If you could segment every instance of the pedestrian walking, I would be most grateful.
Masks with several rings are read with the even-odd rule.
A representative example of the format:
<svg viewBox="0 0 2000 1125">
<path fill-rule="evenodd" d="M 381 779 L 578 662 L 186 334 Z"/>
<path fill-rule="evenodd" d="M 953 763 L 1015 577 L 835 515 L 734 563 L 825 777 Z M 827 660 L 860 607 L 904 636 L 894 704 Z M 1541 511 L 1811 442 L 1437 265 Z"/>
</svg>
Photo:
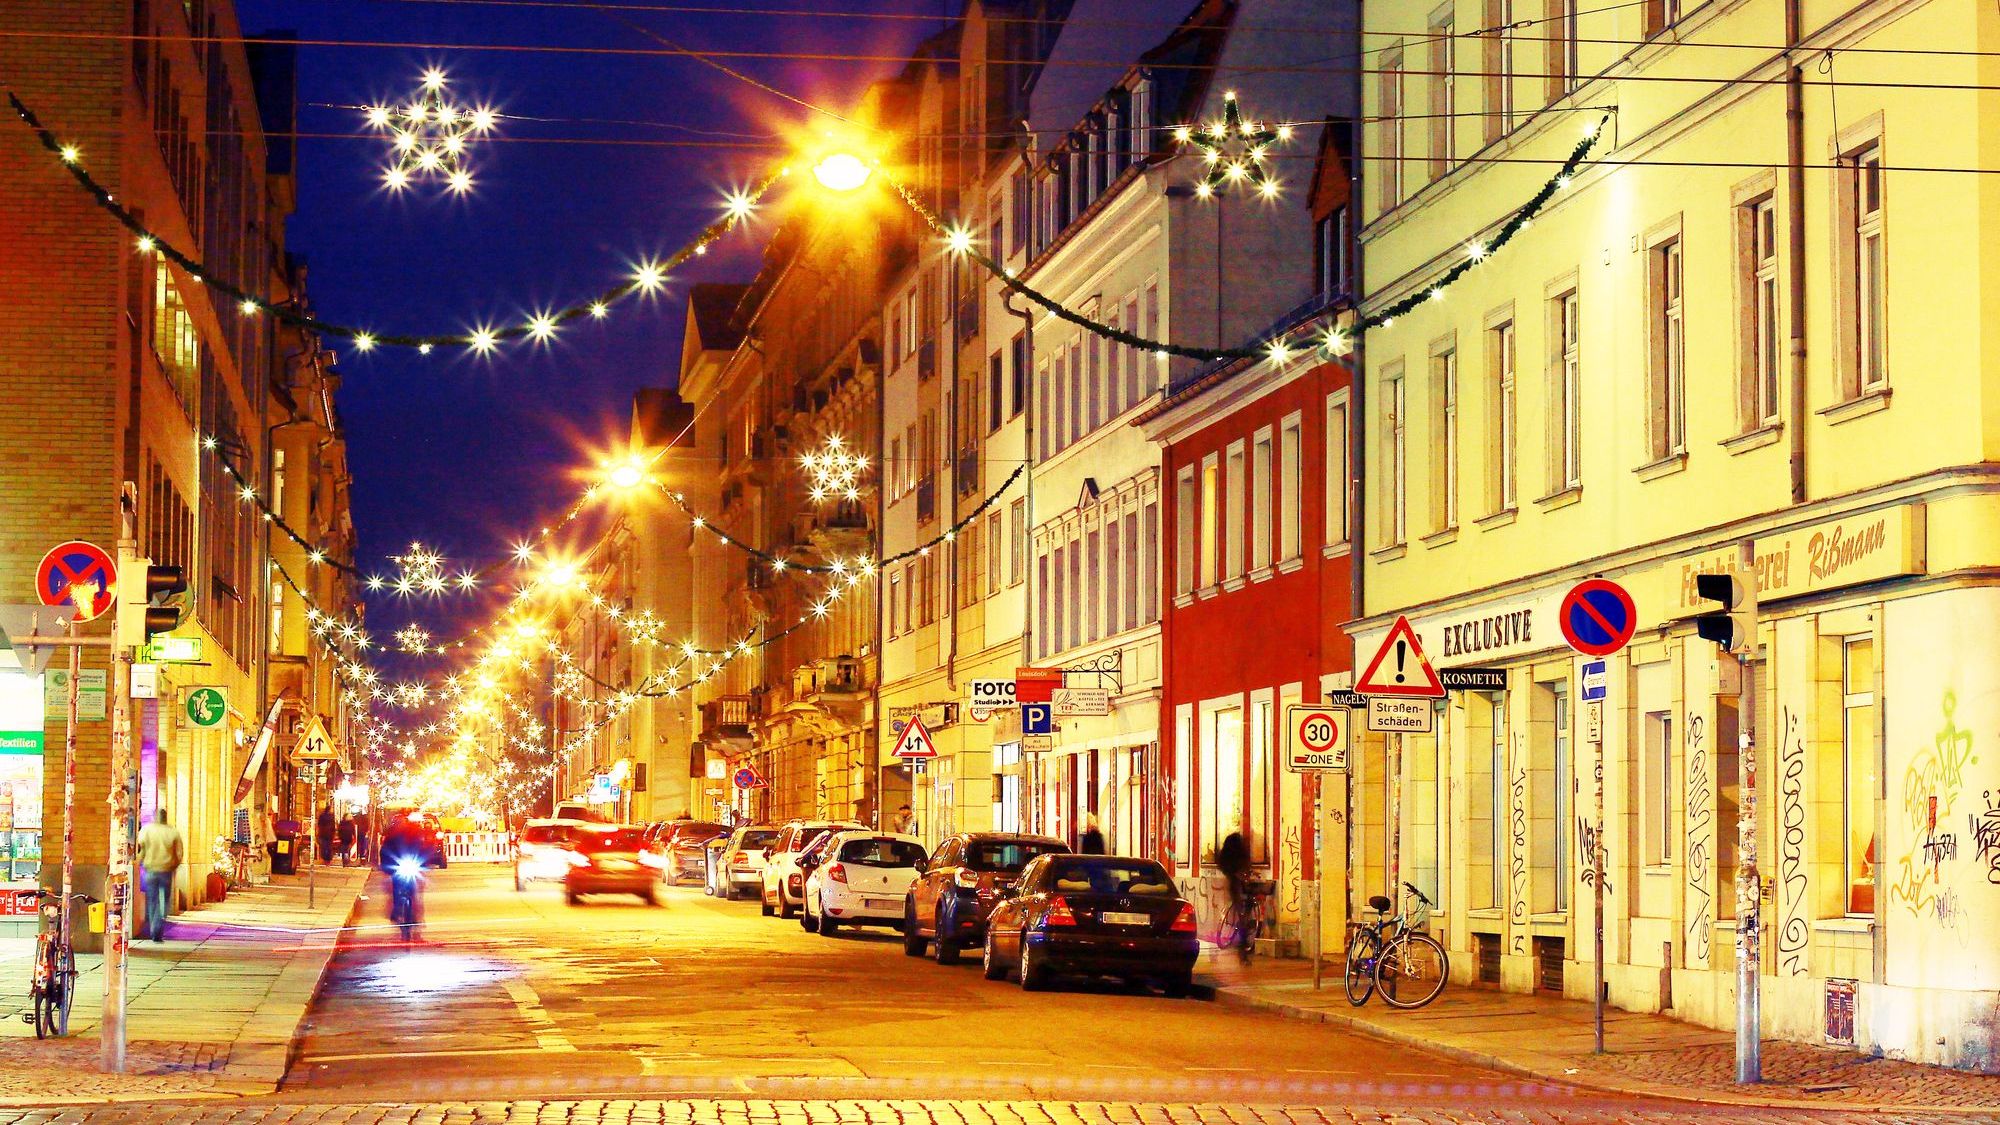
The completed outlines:
<svg viewBox="0 0 2000 1125">
<path fill-rule="evenodd" d="M 1227 878 L 1230 921 L 1235 932 L 1229 936 L 1247 961 L 1253 937 L 1248 923 L 1253 914 L 1248 892 L 1251 858 L 1247 842 L 1240 833 L 1230 833 L 1214 852 L 1215 867 Z"/>
<path fill-rule="evenodd" d="M 336 843 L 338 856 L 343 867 L 349 866 L 356 838 L 356 828 L 353 817 L 351 815 L 342 817 L 338 824 L 336 832 Z"/>
<path fill-rule="evenodd" d="M 171 907 L 176 874 L 184 859 L 184 846 L 181 833 L 168 823 L 167 811 L 163 808 L 156 811 L 155 821 L 145 826 L 137 836 L 137 859 L 142 869 L 143 889 L 146 901 L 145 932 L 155 943 L 163 943 L 167 915 Z"/>
<path fill-rule="evenodd" d="M 357 811 L 352 817 L 355 830 L 356 858 L 365 866 L 371 856 L 370 819 L 365 809 Z"/>
<path fill-rule="evenodd" d="M 1078 849 L 1080 854 L 1107 854 L 1105 839 L 1095 814 L 1086 816 L 1085 829 L 1080 838 Z"/>
<path fill-rule="evenodd" d="M 332 855 L 336 835 L 337 823 L 330 805 L 326 805 L 320 810 L 316 822 L 317 849 L 316 856 L 319 863 L 326 863 Z"/>
</svg>

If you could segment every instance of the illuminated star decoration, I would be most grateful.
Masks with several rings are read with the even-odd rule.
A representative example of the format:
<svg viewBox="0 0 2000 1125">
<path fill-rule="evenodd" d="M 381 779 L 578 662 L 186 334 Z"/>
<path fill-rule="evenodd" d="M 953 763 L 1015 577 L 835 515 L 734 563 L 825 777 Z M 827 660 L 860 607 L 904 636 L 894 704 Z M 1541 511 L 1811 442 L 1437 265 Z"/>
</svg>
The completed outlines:
<svg viewBox="0 0 2000 1125">
<path fill-rule="evenodd" d="M 424 655 L 431 650 L 432 638 L 428 631 L 416 624 L 410 624 L 397 631 L 394 635 L 401 652 L 417 655 Z M 442 652 L 441 646 L 438 651 Z"/>
<path fill-rule="evenodd" d="M 854 501 L 860 498 L 860 476 L 868 467 L 868 458 L 864 455 L 850 451 L 838 435 L 829 435 L 821 449 L 806 454 L 800 459 L 811 480 L 809 496 L 816 503 L 823 503 L 830 499 L 841 501 Z"/>
<path fill-rule="evenodd" d="M 406 553 L 391 557 L 399 569 L 398 577 L 386 581 L 378 576 L 370 576 L 367 583 L 369 589 L 381 589 L 386 585 L 398 594 L 407 596 L 418 593 L 437 595 L 442 594 L 455 584 L 461 589 L 470 588 L 472 575 L 462 575 L 454 579 L 444 574 L 444 557 L 414 540 Z"/>
<path fill-rule="evenodd" d="M 464 159 L 472 141 L 491 131 L 498 115 L 486 107 L 469 108 L 450 103 L 445 94 L 446 76 L 434 68 L 424 73 L 417 98 L 405 106 L 372 105 L 365 110 L 368 125 L 391 138 L 390 161 L 384 173 L 384 184 L 394 192 L 424 181 L 441 182 L 452 193 L 464 193 L 472 188 L 472 178 Z"/>
<path fill-rule="evenodd" d="M 1206 178 L 1196 186 L 1196 195 L 1204 199 L 1211 198 L 1218 189 L 1247 184 L 1269 199 L 1276 194 L 1277 184 L 1268 174 L 1265 166 L 1271 144 L 1290 138 L 1291 126 L 1263 129 L 1256 123 L 1243 121 L 1234 90 L 1224 94 L 1224 118 L 1204 128 L 1181 126 L 1175 130 L 1176 140 L 1199 149 L 1206 166 Z"/>
</svg>

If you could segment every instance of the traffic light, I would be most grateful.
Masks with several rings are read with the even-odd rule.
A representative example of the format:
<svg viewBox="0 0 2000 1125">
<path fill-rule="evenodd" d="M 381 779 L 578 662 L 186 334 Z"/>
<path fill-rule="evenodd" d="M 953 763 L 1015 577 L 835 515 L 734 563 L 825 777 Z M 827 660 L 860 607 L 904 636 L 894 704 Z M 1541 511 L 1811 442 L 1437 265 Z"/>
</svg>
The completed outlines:
<svg viewBox="0 0 2000 1125">
<path fill-rule="evenodd" d="M 1696 576 L 1696 593 L 1701 599 L 1718 603 L 1721 608 L 1696 616 L 1696 629 L 1698 636 L 1716 643 L 1726 652 L 1742 655 L 1754 654 L 1756 646 L 1757 600 L 1754 583 L 1730 573 L 1705 573 Z"/>
<path fill-rule="evenodd" d="M 171 601 L 186 591 L 187 583 L 182 567 L 155 565 L 147 558 L 135 558 L 119 575 L 117 631 L 119 645 L 134 647 L 146 645 L 154 635 L 171 631 L 180 623 L 184 609 Z"/>
</svg>

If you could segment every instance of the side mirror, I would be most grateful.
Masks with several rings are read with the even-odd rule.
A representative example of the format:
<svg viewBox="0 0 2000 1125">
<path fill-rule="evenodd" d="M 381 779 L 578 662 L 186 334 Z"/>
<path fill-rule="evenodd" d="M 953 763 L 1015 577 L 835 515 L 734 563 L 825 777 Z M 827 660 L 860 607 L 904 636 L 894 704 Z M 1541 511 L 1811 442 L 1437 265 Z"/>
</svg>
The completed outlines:
<svg viewBox="0 0 2000 1125">
<path fill-rule="evenodd" d="M 927 872 L 931 862 L 927 859 L 919 859 L 914 865 L 914 869 L 920 874 Z"/>
</svg>

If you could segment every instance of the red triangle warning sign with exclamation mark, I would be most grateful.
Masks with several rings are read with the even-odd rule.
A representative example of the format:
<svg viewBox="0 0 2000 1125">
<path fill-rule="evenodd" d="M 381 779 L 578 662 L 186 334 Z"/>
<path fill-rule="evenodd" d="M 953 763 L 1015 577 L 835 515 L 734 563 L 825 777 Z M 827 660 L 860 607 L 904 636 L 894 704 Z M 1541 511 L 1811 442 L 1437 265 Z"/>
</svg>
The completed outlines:
<svg viewBox="0 0 2000 1125">
<path fill-rule="evenodd" d="M 1442 698 L 1445 692 L 1437 673 L 1423 653 L 1414 630 L 1406 616 L 1399 616 L 1390 628 L 1353 690 L 1359 694 L 1407 697 Z"/>
</svg>

